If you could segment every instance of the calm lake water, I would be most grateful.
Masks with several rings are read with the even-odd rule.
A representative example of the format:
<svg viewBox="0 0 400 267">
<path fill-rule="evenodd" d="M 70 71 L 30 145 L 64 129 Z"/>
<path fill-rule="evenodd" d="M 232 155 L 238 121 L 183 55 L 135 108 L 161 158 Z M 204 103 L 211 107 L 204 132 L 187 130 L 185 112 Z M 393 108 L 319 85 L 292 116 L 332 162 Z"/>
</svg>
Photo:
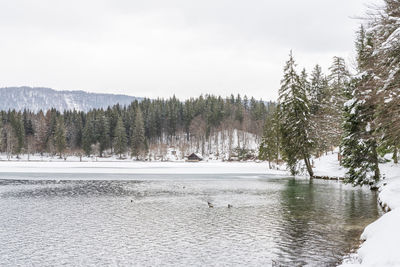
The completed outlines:
<svg viewBox="0 0 400 267">
<path fill-rule="evenodd" d="M 354 188 L 332 181 L 280 178 L 263 175 L 143 175 L 139 177 L 118 175 L 98 175 L 38 174 L 30 180 L 32 174 L 0 174 L 0 266 L 52 266 L 56 265 L 81 266 L 226 266 L 269 266 L 273 265 L 292 266 L 335 266 L 352 249 L 357 248 L 360 235 L 364 227 L 379 217 L 376 194 L 366 189 Z M 215 208 L 208 208 L 207 201 L 213 204 Z"/>
</svg>

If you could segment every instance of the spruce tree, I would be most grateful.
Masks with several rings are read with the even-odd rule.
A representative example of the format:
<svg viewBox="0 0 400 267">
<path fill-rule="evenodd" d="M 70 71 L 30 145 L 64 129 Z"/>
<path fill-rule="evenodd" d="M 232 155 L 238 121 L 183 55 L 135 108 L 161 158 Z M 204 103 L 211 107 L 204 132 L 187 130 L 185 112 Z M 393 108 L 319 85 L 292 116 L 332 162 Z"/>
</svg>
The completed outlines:
<svg viewBox="0 0 400 267">
<path fill-rule="evenodd" d="M 90 156 L 92 151 L 92 149 L 91 147 L 93 143 L 94 138 L 93 137 L 93 125 L 91 121 L 89 120 L 87 120 L 85 126 L 83 130 L 82 137 L 82 148 L 87 156 Z"/>
<path fill-rule="evenodd" d="M 346 181 L 355 185 L 368 184 L 373 184 L 379 180 L 379 171 L 376 139 L 374 138 L 369 116 L 370 110 L 365 104 L 364 100 L 360 99 L 357 95 L 357 87 L 367 78 L 354 78 L 351 83 L 349 96 L 350 100 L 345 103 L 344 112 L 343 135 L 342 148 L 343 146 L 343 165 L 347 170 Z"/>
<path fill-rule="evenodd" d="M 284 76 L 281 82 L 281 87 L 279 91 L 279 115 L 280 127 L 279 131 L 281 135 L 283 153 L 286 159 L 289 168 L 293 176 L 297 173 L 296 165 L 300 159 L 304 160 L 305 165 L 310 176 L 313 177 L 313 171 L 310 161 L 311 151 L 313 146 L 313 142 L 310 137 L 309 130 L 311 129 L 310 110 L 306 92 L 305 84 L 301 82 L 301 80 L 295 69 L 296 65 L 291 51 L 289 57 L 289 59 L 284 68 Z"/>
<path fill-rule="evenodd" d="M 2 147 L 3 135 L 3 119 L 1 115 L 0 116 L 0 148 Z"/>
<path fill-rule="evenodd" d="M 139 159 L 139 157 L 143 152 L 145 149 L 145 135 L 143 117 L 140 107 L 138 107 L 135 118 L 134 125 L 131 138 L 131 153 L 132 157 L 136 157 L 136 159 Z"/>
<path fill-rule="evenodd" d="M 11 120 L 11 124 L 13 131 L 14 136 L 16 140 L 16 143 L 14 147 L 14 152 L 17 156 L 17 158 L 22 151 L 23 146 L 24 148 L 25 131 L 22 117 L 20 112 L 16 113 L 15 111 L 12 115 Z"/>
<path fill-rule="evenodd" d="M 329 93 L 329 89 L 328 82 L 319 65 L 316 65 L 313 70 L 311 74 L 311 80 L 307 96 L 309 96 L 310 102 L 310 118 L 312 123 L 310 125 L 314 125 L 313 129 L 310 129 L 310 134 L 314 142 L 314 150 L 317 157 L 328 151 L 332 146 L 332 141 L 330 137 L 330 134 L 332 130 L 332 126 L 330 120 L 332 114 L 331 110 L 332 108 L 331 97 Z"/>
<path fill-rule="evenodd" d="M 54 140 L 56 149 L 59 154 L 59 157 L 62 158 L 62 154 L 64 151 L 66 147 L 66 131 L 64 123 L 63 117 L 61 117 L 57 119 L 57 123 L 55 133 Z"/>
<path fill-rule="evenodd" d="M 333 62 L 329 69 L 330 72 L 328 76 L 329 86 L 329 100 L 326 107 L 327 113 L 327 122 L 330 126 L 329 137 L 329 141 L 330 145 L 335 147 L 339 146 L 338 160 L 339 160 L 341 166 L 341 161 L 342 147 L 340 143 L 343 133 L 343 112 L 344 104 L 346 101 L 346 89 L 349 85 L 350 79 L 350 74 L 347 69 L 346 64 L 343 58 L 334 56 Z"/>
<path fill-rule="evenodd" d="M 377 106 L 376 119 L 376 124 L 382 144 L 380 150 L 386 151 L 388 149 L 393 152 L 393 159 L 397 162 L 397 151 L 400 144 L 400 121 L 399 117 L 400 109 L 400 92 L 399 88 L 400 80 L 400 33 L 399 29 L 400 25 L 400 1 L 396 0 L 385 0 L 383 5 L 379 12 L 371 12 L 373 15 L 369 18 L 368 31 L 373 33 L 374 49 L 373 54 L 377 57 L 373 67 L 376 74 L 376 78 L 378 90 L 379 102 Z"/>
<path fill-rule="evenodd" d="M 310 86 L 308 91 L 308 95 L 310 104 L 310 112 L 314 115 L 318 113 L 320 108 L 321 108 L 322 101 L 326 92 L 326 88 L 324 82 L 324 75 L 323 75 L 321 67 L 318 65 L 316 65 L 311 73 L 311 79 Z"/>
<path fill-rule="evenodd" d="M 379 180 L 380 175 L 377 148 L 378 144 L 376 134 L 376 128 L 374 119 L 376 110 L 376 81 L 373 66 L 375 61 L 372 51 L 373 46 L 372 42 L 373 36 L 365 33 L 363 26 L 358 33 L 357 43 L 356 41 L 358 67 L 359 75 L 352 80 L 347 93 L 349 100 L 345 104 L 343 130 L 344 134 L 342 143 L 343 151 L 343 166 L 347 168 L 347 174 L 346 181 L 355 185 L 362 184 L 374 184 Z"/>
<path fill-rule="evenodd" d="M 268 116 L 265 124 L 262 138 L 259 150 L 258 158 L 261 160 L 267 160 L 269 165 L 269 169 L 273 168 L 272 167 L 271 162 L 279 160 L 279 150 L 280 144 L 279 135 L 278 112 L 276 112 Z"/>
<path fill-rule="evenodd" d="M 122 117 L 119 117 L 116 124 L 114 132 L 114 151 L 118 156 L 119 154 L 119 158 L 122 159 L 122 155 L 125 153 L 127 144 L 126 130 L 123 123 Z"/>
<path fill-rule="evenodd" d="M 109 130 L 109 126 L 108 119 L 103 115 L 101 115 L 99 119 L 97 132 L 98 136 L 99 150 L 99 156 L 102 157 L 103 155 L 104 149 L 105 151 L 108 147 L 109 149 L 109 134 L 110 136 Z"/>
</svg>

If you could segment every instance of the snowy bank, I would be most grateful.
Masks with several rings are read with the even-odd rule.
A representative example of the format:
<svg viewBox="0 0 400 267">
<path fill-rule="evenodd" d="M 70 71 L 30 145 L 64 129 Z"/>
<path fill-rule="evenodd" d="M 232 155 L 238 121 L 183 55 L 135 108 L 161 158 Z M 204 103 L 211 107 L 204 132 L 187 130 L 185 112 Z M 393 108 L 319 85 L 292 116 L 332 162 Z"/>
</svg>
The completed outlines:
<svg viewBox="0 0 400 267">
<path fill-rule="evenodd" d="M 358 250 L 356 254 L 350 256 L 341 266 L 377 266 L 381 267 L 388 266 L 400 266 L 400 249 L 399 247 L 400 237 L 400 165 L 391 163 L 380 164 L 380 168 L 384 179 L 380 182 L 379 197 L 379 201 L 381 205 L 387 212 L 376 221 L 366 227 L 360 238 L 364 241 Z M 316 175 L 329 175 L 337 177 L 344 176 L 345 170 L 339 166 L 337 159 L 335 154 L 331 154 L 315 160 L 315 171 Z"/>
<path fill-rule="evenodd" d="M 332 153 L 330 152 L 326 155 L 312 160 L 314 164 L 314 175 L 324 177 L 324 176 L 335 177 L 345 177 L 346 170 L 342 167 L 339 165 L 338 156 L 336 152 Z"/>
</svg>

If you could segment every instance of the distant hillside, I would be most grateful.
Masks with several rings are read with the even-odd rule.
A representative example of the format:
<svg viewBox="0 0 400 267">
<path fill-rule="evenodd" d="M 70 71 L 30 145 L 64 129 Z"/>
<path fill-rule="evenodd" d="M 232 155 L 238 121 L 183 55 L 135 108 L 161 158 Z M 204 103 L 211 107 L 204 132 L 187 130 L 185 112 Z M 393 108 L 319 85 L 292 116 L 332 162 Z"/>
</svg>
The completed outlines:
<svg viewBox="0 0 400 267">
<path fill-rule="evenodd" d="M 142 100 L 140 98 L 124 95 L 108 94 L 90 93 L 82 91 L 58 91 L 48 88 L 15 87 L 8 87 L 4 88 L 0 88 L 0 110 L 14 109 L 19 110 L 28 109 L 33 111 L 46 110 L 53 108 L 56 108 L 61 111 L 74 109 L 82 111 L 87 111 L 93 108 L 105 108 L 118 103 L 121 105 L 126 105 L 137 99 L 138 100 Z"/>
</svg>

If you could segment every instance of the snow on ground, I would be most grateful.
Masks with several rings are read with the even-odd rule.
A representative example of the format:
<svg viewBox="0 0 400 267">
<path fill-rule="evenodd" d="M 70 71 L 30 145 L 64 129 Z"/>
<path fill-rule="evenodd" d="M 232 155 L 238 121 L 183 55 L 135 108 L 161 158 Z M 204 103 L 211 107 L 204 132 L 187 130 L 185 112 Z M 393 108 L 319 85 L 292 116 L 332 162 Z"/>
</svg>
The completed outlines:
<svg viewBox="0 0 400 267">
<path fill-rule="evenodd" d="M 355 264 L 357 267 L 358 265 L 365 266 L 400 266 L 400 249 L 399 245 L 400 235 L 399 227 L 400 223 L 400 209 L 394 209 L 394 210 L 384 215 L 373 223 L 366 227 L 360 239 L 366 240 L 361 246 L 357 253 L 362 261 L 361 264 Z"/>
<path fill-rule="evenodd" d="M 135 161 L 131 159 L 120 160 L 114 157 L 106 158 L 82 158 L 82 162 L 79 157 L 69 157 L 65 160 L 57 157 L 49 157 L 31 156 L 28 162 L 26 154 L 19 159 L 14 158 L 7 161 L 3 154 L 0 158 L 0 174 L 3 173 L 101 173 L 124 174 L 221 174 L 225 173 L 240 174 L 268 174 L 287 175 L 287 171 L 273 170 L 268 169 L 268 164 L 264 162 L 256 162 L 252 161 L 246 162 L 237 162 L 207 161 L 196 162 L 174 161 L 170 162 L 152 161 L 148 162 L 140 161 Z"/>
<path fill-rule="evenodd" d="M 391 162 L 381 166 L 381 170 L 385 178 L 382 180 L 381 184 L 382 184 L 380 193 L 379 194 L 379 198 L 383 206 L 385 204 L 393 210 L 396 209 L 400 209 L 400 164 L 395 164 Z"/>
<path fill-rule="evenodd" d="M 345 175 L 346 170 L 342 167 L 339 165 L 338 156 L 337 152 L 329 152 L 328 154 L 323 156 L 319 158 L 313 159 L 314 167 L 314 175 L 319 176 L 340 177 L 344 177 Z"/>
<path fill-rule="evenodd" d="M 23 161 L 0 161 L 0 173 L 102 173 L 125 174 L 213 174 L 230 173 L 237 174 L 241 173 L 272 174 L 285 174 L 285 171 L 269 170 L 265 163 L 247 162 L 137 162 L 133 161 L 127 162 L 68 162 L 45 162 Z"/>
<path fill-rule="evenodd" d="M 229 162 L 227 161 L 217 160 L 210 156 L 205 158 L 200 162 L 188 162 L 173 154 L 174 149 L 169 148 L 167 154 L 164 158 L 169 161 L 137 161 L 130 158 L 119 159 L 117 156 L 104 157 L 68 156 L 66 159 L 55 156 L 42 155 L 37 154 L 29 156 L 25 154 L 16 157 L 8 158 L 6 154 L 0 154 L 0 173 L 89 173 L 126 174 L 225 174 L 268 174 L 288 176 L 288 172 L 285 170 L 285 166 L 280 166 L 281 170 L 269 169 L 267 162 L 243 161 L 240 162 L 236 161 Z"/>
</svg>

